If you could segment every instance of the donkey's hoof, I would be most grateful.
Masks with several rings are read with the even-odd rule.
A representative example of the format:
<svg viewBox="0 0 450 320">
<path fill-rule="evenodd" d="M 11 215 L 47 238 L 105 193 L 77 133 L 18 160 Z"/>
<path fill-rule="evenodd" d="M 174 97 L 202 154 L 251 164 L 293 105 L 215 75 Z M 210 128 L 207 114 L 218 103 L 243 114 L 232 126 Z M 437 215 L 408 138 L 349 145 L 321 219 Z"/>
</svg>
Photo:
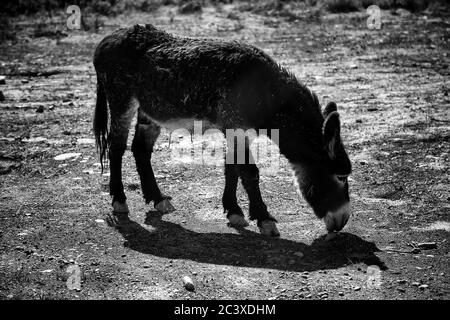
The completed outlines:
<svg viewBox="0 0 450 320">
<path fill-rule="evenodd" d="M 275 222 L 271 220 L 264 220 L 259 227 L 261 234 L 267 236 L 275 237 L 279 237 L 280 235 Z"/>
<path fill-rule="evenodd" d="M 234 227 L 245 227 L 249 226 L 249 224 L 242 215 L 236 214 L 231 214 L 228 218 L 230 225 Z"/>
<path fill-rule="evenodd" d="M 164 199 L 155 205 L 155 209 L 160 212 L 164 214 L 170 213 L 174 211 L 175 211 L 175 209 L 172 205 L 168 199 Z"/>
<path fill-rule="evenodd" d="M 119 201 L 114 201 L 113 204 L 113 212 L 115 213 L 124 214 L 128 214 L 129 212 L 129 210 L 126 202 L 122 203 L 118 202 Z"/>
</svg>

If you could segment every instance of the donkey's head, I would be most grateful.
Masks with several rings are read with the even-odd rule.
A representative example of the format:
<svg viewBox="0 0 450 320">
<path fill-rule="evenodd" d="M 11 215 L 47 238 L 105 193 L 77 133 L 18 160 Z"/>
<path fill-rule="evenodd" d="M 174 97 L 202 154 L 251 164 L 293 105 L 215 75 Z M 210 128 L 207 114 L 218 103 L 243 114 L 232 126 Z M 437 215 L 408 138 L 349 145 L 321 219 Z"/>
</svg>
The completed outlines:
<svg viewBox="0 0 450 320">
<path fill-rule="evenodd" d="M 351 164 L 341 139 L 340 134 L 340 121 L 335 102 L 330 102 L 323 111 L 324 120 L 322 130 L 322 151 L 320 155 L 314 153 L 309 156 L 303 158 L 299 164 L 293 164 L 295 175 L 295 179 L 302 194 L 319 218 L 323 218 L 328 231 L 340 231 L 346 224 L 350 216 L 350 211 L 348 185 L 347 178 L 351 172 Z"/>
</svg>

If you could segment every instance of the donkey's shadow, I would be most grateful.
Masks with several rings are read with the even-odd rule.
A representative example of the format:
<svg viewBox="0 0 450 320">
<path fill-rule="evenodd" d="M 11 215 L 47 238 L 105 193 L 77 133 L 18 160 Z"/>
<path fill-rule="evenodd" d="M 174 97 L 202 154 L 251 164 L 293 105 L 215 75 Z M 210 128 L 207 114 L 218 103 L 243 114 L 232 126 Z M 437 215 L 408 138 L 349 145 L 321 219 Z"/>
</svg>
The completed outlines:
<svg viewBox="0 0 450 320">
<path fill-rule="evenodd" d="M 386 269 L 386 265 L 374 254 L 379 250 L 374 243 L 365 241 L 357 236 L 347 233 L 341 233 L 337 239 L 326 242 L 323 236 L 315 240 L 309 245 L 304 243 L 283 239 L 271 239 L 254 232 L 244 229 L 238 229 L 239 233 L 200 233 L 186 229 L 179 225 L 162 219 L 162 214 L 156 211 L 149 211 L 146 217 L 145 224 L 151 226 L 150 230 L 142 226 L 125 215 L 113 215 L 108 218 L 109 225 L 114 227 L 121 233 L 125 240 L 125 246 L 142 253 L 173 259 L 183 259 L 206 263 L 246 267 L 278 269 L 285 271 L 309 271 L 338 268 L 349 264 L 362 262 L 368 265 L 377 265 L 382 269 Z"/>
</svg>

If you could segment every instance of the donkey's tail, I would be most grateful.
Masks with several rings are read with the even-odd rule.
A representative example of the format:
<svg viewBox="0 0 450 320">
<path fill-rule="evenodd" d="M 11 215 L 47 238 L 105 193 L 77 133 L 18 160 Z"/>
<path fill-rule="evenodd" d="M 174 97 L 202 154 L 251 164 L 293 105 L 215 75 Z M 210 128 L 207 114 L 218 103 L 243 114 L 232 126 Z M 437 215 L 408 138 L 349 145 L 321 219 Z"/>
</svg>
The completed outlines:
<svg viewBox="0 0 450 320">
<path fill-rule="evenodd" d="M 106 153 L 108 146 L 108 112 L 106 95 L 104 89 L 103 85 L 101 81 L 97 80 L 98 81 L 97 88 L 97 97 L 93 123 L 93 129 L 95 136 L 97 149 L 100 154 L 100 161 L 102 172 L 103 174 L 103 163 L 106 158 Z"/>
</svg>

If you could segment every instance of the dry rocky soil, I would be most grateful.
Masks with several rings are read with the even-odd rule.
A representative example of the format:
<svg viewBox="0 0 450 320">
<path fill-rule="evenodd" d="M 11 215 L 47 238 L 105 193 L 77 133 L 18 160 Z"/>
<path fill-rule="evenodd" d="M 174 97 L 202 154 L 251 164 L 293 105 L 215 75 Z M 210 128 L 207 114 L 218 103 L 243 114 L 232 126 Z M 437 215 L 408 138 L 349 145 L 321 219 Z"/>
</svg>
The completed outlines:
<svg viewBox="0 0 450 320">
<path fill-rule="evenodd" d="M 201 14 L 184 15 L 172 14 L 173 8 L 164 6 L 152 13 L 129 13 L 104 19 L 104 26 L 97 31 L 70 31 L 65 28 L 65 16 L 55 17 L 43 24 L 41 18 L 22 17 L 10 20 L 17 37 L 17 41 L 5 40 L 0 45 L 0 75 L 7 77 L 0 87 L 4 97 L 0 104 L 0 299 L 394 299 L 450 299 L 450 251 L 450 174 L 449 12 L 411 14 L 406 10 L 382 11 L 382 29 L 368 29 L 366 12 L 299 17 L 277 17 L 240 11 L 232 6 L 205 8 Z M 168 131 L 163 133 L 157 143 L 153 163 L 161 188 L 172 197 L 176 212 L 162 216 L 144 203 L 132 154 L 128 149 L 124 158 L 124 182 L 131 213 L 126 218 L 112 215 L 108 187 L 108 169 L 102 175 L 91 129 L 96 82 L 92 59 L 95 44 L 114 29 L 137 23 L 151 23 L 177 35 L 243 40 L 262 48 L 283 65 L 289 68 L 324 101 L 337 101 L 343 123 L 342 132 L 354 169 L 350 182 L 352 217 L 342 233 L 333 240 L 325 242 L 326 228 L 294 190 L 291 171 L 285 159 L 281 157 L 279 170 L 261 170 L 261 191 L 270 211 L 279 221 L 280 239 L 261 237 L 254 222 L 243 231 L 228 227 L 220 202 L 224 181 L 222 166 L 204 165 L 180 161 L 170 155 Z M 183 287 L 182 276 L 192 277 L 196 289 L 190 292 Z M 244 209 L 248 209 L 246 196 L 239 185 L 238 197 Z M 81 271 L 81 284 L 73 286 L 78 266 Z M 58 155 L 74 153 L 71 157 L 55 160 Z"/>
</svg>

